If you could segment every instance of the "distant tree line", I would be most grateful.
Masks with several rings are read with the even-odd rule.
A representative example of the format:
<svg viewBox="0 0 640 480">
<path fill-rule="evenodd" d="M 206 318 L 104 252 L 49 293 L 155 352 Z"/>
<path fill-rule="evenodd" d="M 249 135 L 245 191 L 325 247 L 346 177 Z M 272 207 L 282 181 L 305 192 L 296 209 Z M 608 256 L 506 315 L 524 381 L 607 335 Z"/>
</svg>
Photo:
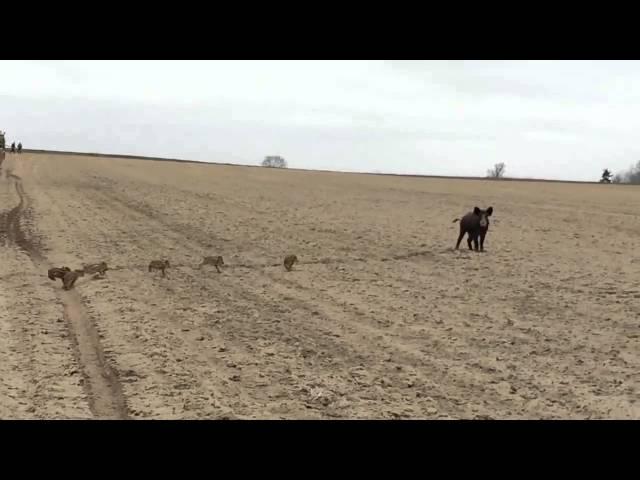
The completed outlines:
<svg viewBox="0 0 640 480">
<path fill-rule="evenodd" d="M 636 164 L 625 171 L 617 173 L 612 177 L 611 182 L 614 183 L 640 184 L 640 160 Z M 609 172 L 606 168 L 604 173 L 603 171 L 603 179 L 600 180 L 603 181 L 605 172 Z M 608 183 L 610 182 L 602 182 L 604 183 Z"/>
<path fill-rule="evenodd" d="M 602 174 L 600 179 L 600 183 L 613 183 L 640 184 L 640 160 L 635 165 L 631 166 L 628 170 L 614 174 L 607 168 L 603 169 Z M 280 156 L 266 156 L 261 163 L 262 167 L 277 168 L 289 168 L 286 160 Z M 495 163 L 492 169 L 487 170 L 487 177 L 497 179 L 504 178 L 506 167 L 505 162 Z"/>
</svg>

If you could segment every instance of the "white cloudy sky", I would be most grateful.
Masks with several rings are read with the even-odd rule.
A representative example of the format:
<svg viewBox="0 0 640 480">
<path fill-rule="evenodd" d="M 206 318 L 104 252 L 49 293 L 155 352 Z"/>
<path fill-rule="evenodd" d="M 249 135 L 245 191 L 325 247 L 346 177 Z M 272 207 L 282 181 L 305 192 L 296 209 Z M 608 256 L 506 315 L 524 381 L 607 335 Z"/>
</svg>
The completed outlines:
<svg viewBox="0 0 640 480">
<path fill-rule="evenodd" d="M 587 180 L 597 179 L 605 166 L 617 172 L 640 160 L 640 62 L 634 61 L 0 61 L 0 129 L 6 131 L 8 140 L 22 141 L 24 147 L 173 157 L 207 161 L 258 164 L 265 155 L 283 155 L 292 167 L 444 175 L 482 175 L 496 162 L 506 162 L 508 176 Z"/>
</svg>

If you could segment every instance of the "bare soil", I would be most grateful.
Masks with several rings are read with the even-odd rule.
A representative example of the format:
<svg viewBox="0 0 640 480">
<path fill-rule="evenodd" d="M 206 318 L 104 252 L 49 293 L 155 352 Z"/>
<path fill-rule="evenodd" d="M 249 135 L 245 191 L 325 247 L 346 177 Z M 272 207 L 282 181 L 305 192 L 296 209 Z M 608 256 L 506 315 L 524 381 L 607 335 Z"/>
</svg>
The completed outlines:
<svg viewBox="0 0 640 480">
<path fill-rule="evenodd" d="M 640 353 L 640 189 L 622 186 L 391 177 L 92 157 L 24 153 L 5 155 L 0 171 L 0 418 L 286 418 L 628 418 L 639 419 Z M 451 222 L 474 207 L 495 207 L 484 253 L 453 249 L 459 226 Z M 84 275 L 68 293 L 47 277 L 47 269 L 56 266 L 76 267 L 105 260 L 110 268 L 105 277 Z M 222 273 L 199 265 L 205 255 L 223 255 Z M 147 270 L 150 260 L 170 260 L 167 277 Z M 287 254 L 296 254 L 300 262 L 288 273 L 281 263 Z"/>
</svg>

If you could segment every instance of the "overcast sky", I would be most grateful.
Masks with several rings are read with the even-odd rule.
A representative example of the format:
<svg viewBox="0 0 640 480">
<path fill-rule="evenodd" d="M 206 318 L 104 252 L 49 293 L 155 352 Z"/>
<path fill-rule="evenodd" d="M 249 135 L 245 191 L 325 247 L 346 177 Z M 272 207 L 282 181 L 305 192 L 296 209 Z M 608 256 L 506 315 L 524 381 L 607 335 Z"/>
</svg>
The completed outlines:
<svg viewBox="0 0 640 480">
<path fill-rule="evenodd" d="M 496 162 L 506 162 L 508 176 L 587 180 L 597 180 L 605 166 L 619 172 L 640 160 L 640 62 L 634 61 L 0 61 L 0 130 L 6 130 L 8 141 L 21 141 L 26 148 L 36 148 L 159 156 L 218 162 L 258 164 L 265 155 L 282 155 L 291 167 L 443 175 L 483 175 Z"/>
</svg>

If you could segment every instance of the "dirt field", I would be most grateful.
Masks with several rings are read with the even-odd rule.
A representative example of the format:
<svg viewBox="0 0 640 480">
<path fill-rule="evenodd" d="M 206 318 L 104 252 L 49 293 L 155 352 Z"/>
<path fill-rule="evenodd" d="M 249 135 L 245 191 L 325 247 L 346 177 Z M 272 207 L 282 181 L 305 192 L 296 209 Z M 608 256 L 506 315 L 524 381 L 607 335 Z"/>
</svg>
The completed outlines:
<svg viewBox="0 0 640 480">
<path fill-rule="evenodd" d="M 293 171 L 25 153 L 5 156 L 0 181 L 0 418 L 158 418 L 167 419 L 228 418 L 631 418 L 640 419 L 640 253 L 640 188 L 614 186 L 410 178 Z M 459 227 L 451 222 L 475 206 L 495 208 L 483 253 L 453 250 Z M 104 260 L 111 268 L 103 280 L 85 276 L 68 293 L 45 275 L 50 266 L 79 267 Z M 204 255 L 222 255 L 226 264 L 219 275 L 213 267 L 197 268 Z M 168 258 L 171 264 L 166 277 L 146 271 L 150 260 Z M 292 272 L 285 272 L 281 259 L 293 252 L 301 259 Z"/>
</svg>

